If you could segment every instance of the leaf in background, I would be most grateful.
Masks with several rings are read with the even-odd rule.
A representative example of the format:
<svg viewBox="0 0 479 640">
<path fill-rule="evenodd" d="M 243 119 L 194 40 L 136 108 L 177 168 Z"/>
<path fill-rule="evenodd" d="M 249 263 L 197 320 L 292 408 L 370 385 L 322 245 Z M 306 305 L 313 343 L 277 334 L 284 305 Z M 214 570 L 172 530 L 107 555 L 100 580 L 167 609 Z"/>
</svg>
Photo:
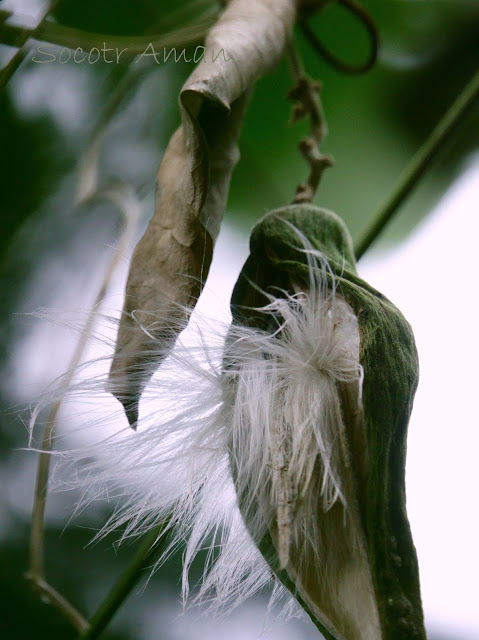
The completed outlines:
<svg viewBox="0 0 479 640">
<path fill-rule="evenodd" d="M 237 140 L 250 91 L 255 81 L 274 66 L 280 57 L 294 22 L 296 4 L 295 0 L 232 0 L 207 36 L 204 50 L 197 51 L 197 56 L 205 54 L 182 89 L 180 96 L 181 126 L 172 137 L 163 157 L 158 173 L 155 212 L 144 235 L 135 249 L 127 282 L 126 295 L 110 377 L 111 390 L 124 406 L 129 422 L 134 426 L 137 421 L 139 399 L 148 380 L 175 341 L 188 319 L 187 309 L 194 306 L 207 276 L 212 257 L 214 241 L 218 235 L 227 197 L 231 175 L 238 158 Z"/>
</svg>

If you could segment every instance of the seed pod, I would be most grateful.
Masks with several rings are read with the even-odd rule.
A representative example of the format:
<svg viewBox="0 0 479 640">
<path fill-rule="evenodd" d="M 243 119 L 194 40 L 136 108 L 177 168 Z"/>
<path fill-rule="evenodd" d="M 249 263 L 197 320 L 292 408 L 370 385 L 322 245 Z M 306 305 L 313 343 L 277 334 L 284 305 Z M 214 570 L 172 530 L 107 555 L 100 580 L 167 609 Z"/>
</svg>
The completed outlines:
<svg viewBox="0 0 479 640">
<path fill-rule="evenodd" d="M 351 239 L 345 225 L 334 213 L 309 205 L 293 205 L 268 213 L 252 230 L 249 255 L 232 295 L 233 325 L 270 333 L 276 322 L 276 342 L 295 340 L 287 311 L 299 306 L 299 317 L 311 324 L 318 317 L 317 334 L 310 341 L 309 353 L 305 353 L 304 368 L 312 367 L 306 382 L 300 381 L 304 400 L 296 402 L 296 411 L 287 409 L 296 380 L 281 380 L 282 363 L 275 349 L 256 353 L 258 365 L 276 376 L 270 388 L 275 400 L 264 413 L 263 422 L 270 422 L 270 431 L 265 427 L 263 476 L 243 462 L 254 435 L 244 394 L 238 399 L 246 374 L 235 369 L 238 346 L 232 339 L 226 350 L 225 371 L 231 370 L 231 405 L 244 414 L 230 440 L 230 457 L 239 505 L 247 528 L 276 575 L 302 604 L 326 638 L 352 640 L 420 640 L 425 638 L 417 560 L 406 512 L 405 477 L 406 433 L 418 379 L 418 360 L 412 329 L 398 309 L 386 298 L 357 275 Z M 302 306 L 302 292 L 316 304 L 315 316 L 308 319 Z M 315 375 L 315 390 L 304 390 Z M 270 303 L 282 297 L 285 307 Z M 361 373 L 354 376 L 354 357 Z M 258 513 L 263 514 L 263 529 L 258 524 Z M 273 405 L 280 406 L 277 414 L 271 415 Z M 311 277 L 312 270 L 320 271 L 320 277 Z"/>
</svg>

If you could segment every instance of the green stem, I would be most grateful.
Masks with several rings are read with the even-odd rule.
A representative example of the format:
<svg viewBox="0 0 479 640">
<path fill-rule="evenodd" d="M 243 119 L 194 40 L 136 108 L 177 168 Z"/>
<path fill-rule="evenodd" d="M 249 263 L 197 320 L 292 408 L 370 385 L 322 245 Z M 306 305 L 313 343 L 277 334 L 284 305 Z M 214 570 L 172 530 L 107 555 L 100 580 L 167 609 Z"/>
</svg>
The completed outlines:
<svg viewBox="0 0 479 640">
<path fill-rule="evenodd" d="M 63 596 L 45 581 L 37 576 L 27 573 L 25 577 L 30 581 L 32 586 L 44 601 L 53 606 L 63 615 L 65 619 L 69 621 L 77 631 L 82 632 L 89 627 L 89 623 L 77 609 Z"/>
<path fill-rule="evenodd" d="M 4 88 L 10 79 L 22 63 L 29 51 L 27 43 L 30 38 L 35 38 L 42 27 L 51 11 L 55 9 L 61 0 L 51 0 L 43 14 L 36 28 L 32 30 L 20 29 L 14 39 L 14 46 L 18 46 L 18 49 L 7 65 L 0 70 L 0 90 Z M 5 29 L 2 25 L 2 31 Z"/>
<path fill-rule="evenodd" d="M 148 49 L 151 55 L 151 46 L 159 56 L 162 48 L 186 47 L 198 44 L 203 40 L 206 33 L 217 17 L 217 11 L 210 10 L 204 14 L 197 23 L 162 34 L 135 36 L 121 36 L 89 32 L 65 26 L 49 21 L 44 21 L 37 30 L 28 30 L 12 25 L 3 25 L 2 30 L 2 43 L 13 45 L 21 33 L 24 37 L 71 49 L 81 48 L 87 52 L 93 48 L 102 49 L 116 49 L 132 56 L 144 53 Z"/>
<path fill-rule="evenodd" d="M 143 542 L 134 556 L 133 560 L 117 581 L 91 619 L 88 629 L 81 633 L 77 640 L 93 640 L 100 636 L 140 579 L 142 572 L 150 566 L 152 562 L 164 549 L 167 536 L 168 520 L 146 535 Z"/>
<path fill-rule="evenodd" d="M 371 225 L 357 245 L 355 253 L 358 260 L 363 256 L 416 186 L 439 152 L 460 124 L 463 118 L 479 97 L 479 70 L 442 118 L 425 142 L 416 153 L 401 175 L 396 186 L 389 197 L 380 209 L 378 214 Z"/>
<path fill-rule="evenodd" d="M 89 313 L 84 327 L 69 364 L 68 370 L 62 380 L 62 386 L 59 398 L 51 407 L 43 434 L 36 479 L 36 483 L 32 513 L 32 521 L 30 541 L 30 564 L 29 577 L 31 581 L 44 579 L 44 540 L 45 536 L 44 525 L 45 510 L 47 497 L 52 445 L 56 431 L 58 415 L 63 402 L 64 396 L 70 386 L 93 331 L 94 325 L 100 308 L 112 279 L 124 255 L 124 251 L 130 246 L 132 236 L 136 228 L 134 221 L 125 220 L 125 227 L 116 250 L 113 255 L 106 271 L 92 307 Z"/>
</svg>

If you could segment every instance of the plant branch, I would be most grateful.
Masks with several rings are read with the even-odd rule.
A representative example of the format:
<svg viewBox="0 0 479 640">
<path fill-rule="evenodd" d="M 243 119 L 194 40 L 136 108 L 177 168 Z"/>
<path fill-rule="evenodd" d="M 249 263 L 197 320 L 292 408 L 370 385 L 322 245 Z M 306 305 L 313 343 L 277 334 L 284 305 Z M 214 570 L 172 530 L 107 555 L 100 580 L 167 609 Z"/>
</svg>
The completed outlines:
<svg viewBox="0 0 479 640">
<path fill-rule="evenodd" d="M 359 260 L 377 238 L 419 182 L 426 171 L 435 159 L 440 151 L 456 130 L 467 113 L 479 97 L 479 70 L 473 77 L 413 157 L 401 175 L 396 186 L 389 197 L 383 205 L 355 249 L 356 257 Z"/>
<path fill-rule="evenodd" d="M 44 523 L 50 465 L 50 457 L 53 439 L 56 431 L 58 414 L 63 400 L 63 396 L 69 387 L 85 349 L 91 334 L 98 310 L 102 302 L 112 278 L 123 256 L 124 252 L 130 244 L 133 230 L 136 226 L 136 219 L 127 219 L 120 241 L 105 273 L 94 303 L 90 311 L 66 373 L 63 379 L 59 398 L 51 407 L 42 437 L 41 450 L 38 463 L 32 517 L 32 523 L 30 539 L 30 567 L 26 577 L 34 588 L 45 596 L 61 610 L 68 619 L 82 619 L 81 615 L 44 580 Z"/>
<path fill-rule="evenodd" d="M 51 0 L 48 4 L 36 28 L 32 30 L 23 29 L 19 29 L 17 36 L 14 40 L 14 46 L 18 46 L 18 49 L 14 55 L 5 66 L 0 71 L 0 90 L 5 86 L 22 63 L 29 51 L 29 47 L 27 45 L 29 39 L 37 36 L 50 12 L 54 10 L 61 0 Z M 5 29 L 2 26 L 2 31 Z"/>
<path fill-rule="evenodd" d="M 91 158 L 91 150 L 99 144 L 102 136 L 108 124 L 115 114 L 122 102 L 124 98 L 132 89 L 135 85 L 151 67 L 145 66 L 140 66 L 133 63 L 134 56 L 129 52 L 125 52 L 126 65 L 113 70 L 112 76 L 117 82 L 115 87 L 107 102 L 102 109 L 90 136 L 90 140 L 87 146 L 86 156 Z M 152 34 L 161 29 L 170 27 L 177 23 L 183 19 L 191 19 L 191 12 L 193 8 L 198 9 L 206 2 L 203 0 L 196 0 L 176 9 L 153 24 L 147 30 L 145 35 Z M 206 15 L 204 11 L 200 18 L 205 19 Z M 211 12 L 210 5 L 207 9 L 208 16 Z"/>
<path fill-rule="evenodd" d="M 137 551 L 131 563 L 117 581 L 91 619 L 89 626 L 79 635 L 79 640 L 92 640 L 98 638 L 105 629 L 116 613 L 140 579 L 142 572 L 150 566 L 153 560 L 163 551 L 167 537 L 168 521 L 166 521 L 146 535 L 143 542 Z"/>
<path fill-rule="evenodd" d="M 36 590 L 44 594 L 49 593 L 49 600 L 54 601 L 57 607 L 63 610 L 65 616 L 71 620 L 82 619 L 81 615 L 44 580 L 44 522 L 50 466 L 50 454 L 56 429 L 58 415 L 62 402 L 62 397 L 70 385 L 92 331 L 95 318 L 112 277 L 125 250 L 130 244 L 132 226 L 129 222 L 129 216 L 125 215 L 127 223 L 119 245 L 104 276 L 103 281 L 87 320 L 63 381 L 59 400 L 51 407 L 42 438 L 41 448 L 42 452 L 39 458 L 32 518 L 32 525 L 30 543 L 30 569 L 27 577 Z M 116 109 L 124 94 L 139 74 L 135 72 L 127 76 L 106 107 L 92 135 L 92 141 L 90 147 L 96 146 L 106 123 Z M 118 195 L 107 191 L 96 191 L 97 197 L 106 197 L 118 202 Z M 24 42 L 29 37 L 24 35 Z"/>
<path fill-rule="evenodd" d="M 55 433 L 58 415 L 63 399 L 64 394 L 70 385 L 91 334 L 98 310 L 102 302 L 109 284 L 116 269 L 123 256 L 124 251 L 130 243 L 130 231 L 128 223 L 117 248 L 113 255 L 98 292 L 72 357 L 66 374 L 62 381 L 62 387 L 60 391 L 60 398 L 53 405 L 50 410 L 42 439 L 41 450 L 37 472 L 35 494 L 32 517 L 32 529 L 30 541 L 30 580 L 34 581 L 43 577 L 44 570 L 43 563 L 44 541 L 44 517 L 48 487 L 48 482 L 50 463 L 50 454 Z"/>
<path fill-rule="evenodd" d="M 319 96 L 320 84 L 307 76 L 294 43 L 290 41 L 287 48 L 291 71 L 296 84 L 288 94 L 288 98 L 294 102 L 291 123 L 294 124 L 305 117 L 309 117 L 310 123 L 310 135 L 300 141 L 298 147 L 305 160 L 310 166 L 310 172 L 306 183 L 300 184 L 297 188 L 293 203 L 299 203 L 312 202 L 319 185 L 324 170 L 334 164 L 331 156 L 321 152 L 319 147 L 327 134 L 327 127 Z"/>
<path fill-rule="evenodd" d="M 338 71 L 352 75 L 360 75 L 370 70 L 376 64 L 379 48 L 379 34 L 373 18 L 370 14 L 360 3 L 355 0 L 336 0 L 361 21 L 366 30 L 370 40 L 371 48 L 367 59 L 362 63 L 353 65 L 339 58 L 322 43 L 308 24 L 307 19 L 308 15 L 316 11 L 324 8 L 326 4 L 330 4 L 332 0 L 317 0 L 309 5 L 307 5 L 305 15 L 300 17 L 299 24 L 306 38 L 316 52 Z"/>
<path fill-rule="evenodd" d="M 26 573 L 25 578 L 30 581 L 33 587 L 39 594 L 41 598 L 57 608 L 70 623 L 81 633 L 89 627 L 89 624 L 85 617 L 76 610 L 67 600 L 45 581 L 37 576 L 33 577 L 30 573 Z"/>
<path fill-rule="evenodd" d="M 26 38 L 30 38 L 51 44 L 72 49 L 79 47 L 87 51 L 95 47 L 101 50 L 102 48 L 124 50 L 133 56 L 144 53 L 151 46 L 156 52 L 164 47 L 185 47 L 195 45 L 201 42 L 217 16 L 218 10 L 214 8 L 203 14 L 201 18 L 194 24 L 162 34 L 135 36 L 119 36 L 90 32 L 65 26 L 49 21 L 45 21 L 35 30 L 26 29 L 13 25 L 2 25 L 2 44 L 8 44 L 14 46 L 15 40 L 21 34 L 25 34 Z"/>
</svg>

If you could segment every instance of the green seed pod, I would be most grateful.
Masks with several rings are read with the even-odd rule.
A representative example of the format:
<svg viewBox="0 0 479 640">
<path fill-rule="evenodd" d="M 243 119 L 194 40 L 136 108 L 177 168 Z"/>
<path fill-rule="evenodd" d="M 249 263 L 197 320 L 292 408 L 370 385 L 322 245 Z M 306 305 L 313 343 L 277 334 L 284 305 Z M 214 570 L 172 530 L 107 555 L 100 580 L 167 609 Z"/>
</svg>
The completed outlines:
<svg viewBox="0 0 479 640">
<path fill-rule="evenodd" d="M 359 334 L 359 361 L 362 371 L 360 402 L 348 392 L 347 385 L 337 381 L 332 385 L 337 389 L 344 429 L 342 461 L 339 465 L 346 497 L 345 503 L 325 508 L 317 496 L 317 514 L 302 514 L 298 497 L 288 522 L 298 518 L 317 518 L 322 537 L 315 561 L 321 566 L 315 574 L 304 559 L 295 561 L 294 544 L 299 553 L 315 542 L 305 539 L 309 534 L 299 532 L 291 551 L 282 551 L 278 505 L 270 505 L 270 524 L 262 539 L 255 541 L 278 578 L 298 599 L 326 638 L 353 640 L 421 640 L 426 638 L 421 601 L 417 560 L 406 511 L 405 472 L 407 428 L 418 380 L 418 357 L 411 327 L 397 308 L 386 298 L 358 276 L 350 235 L 342 220 L 333 213 L 308 204 L 289 206 L 270 212 L 258 222 L 251 233 L 250 253 L 232 294 L 233 325 L 266 330 L 271 326 L 271 314 L 264 311 L 273 296 L 294 302 L 296 295 L 311 288 L 311 255 L 325 261 L 324 280 L 336 297 L 346 302 L 356 317 Z M 238 491 L 238 500 L 248 529 L 252 510 L 244 508 L 244 495 Z M 361 616 L 370 621 L 370 631 L 361 630 Z M 372 598 L 358 597 L 356 593 L 371 588 Z M 235 461 L 239 455 L 232 444 L 231 459 Z M 347 527 L 354 529 L 354 535 L 345 534 Z M 233 476 L 237 466 L 238 462 L 232 462 Z M 314 473 L 321 472 L 317 464 Z M 301 494 L 301 485 L 295 492 Z M 256 505 L 266 511 L 265 505 Z"/>
</svg>

